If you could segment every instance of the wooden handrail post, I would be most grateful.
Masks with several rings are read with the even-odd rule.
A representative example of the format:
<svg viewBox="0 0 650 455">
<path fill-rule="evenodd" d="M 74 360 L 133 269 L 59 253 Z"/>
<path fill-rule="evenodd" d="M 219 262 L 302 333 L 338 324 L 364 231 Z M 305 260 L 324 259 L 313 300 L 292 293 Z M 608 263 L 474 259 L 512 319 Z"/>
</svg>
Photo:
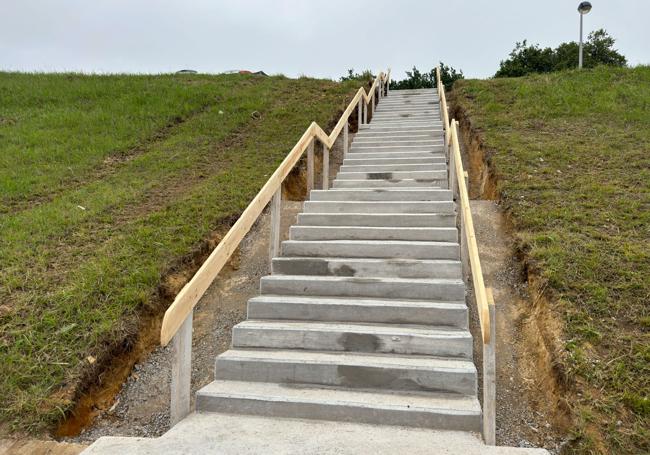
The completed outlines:
<svg viewBox="0 0 650 455">
<path fill-rule="evenodd" d="M 307 154 L 307 198 L 308 200 L 310 196 L 309 192 L 314 189 L 314 140 L 312 139 L 308 145 Z"/>
<path fill-rule="evenodd" d="M 347 155 L 349 147 L 349 125 L 347 121 L 346 121 L 343 132 L 343 159 L 347 158 Z"/>
<path fill-rule="evenodd" d="M 329 157 L 330 151 L 326 144 L 323 144 L 323 165 L 322 180 L 323 178 L 322 187 L 323 190 L 327 190 L 329 186 Z"/>
<path fill-rule="evenodd" d="M 368 103 L 363 103 L 363 123 L 366 124 L 368 123 Z"/>
<path fill-rule="evenodd" d="M 362 113 L 362 98 L 361 98 L 358 103 L 357 113 L 358 117 L 358 130 L 360 129 L 359 126 L 363 124 Z"/>
<path fill-rule="evenodd" d="M 489 312 L 490 326 L 490 339 L 489 343 L 483 343 L 483 436 L 486 445 L 496 445 L 495 435 L 496 431 L 496 359 L 495 355 L 496 339 L 496 311 L 492 289 L 486 288 Z"/>
<path fill-rule="evenodd" d="M 449 175 L 449 188 L 452 192 L 452 198 L 453 200 L 457 200 L 456 194 L 455 175 L 455 154 L 451 152 L 449 159 L 449 166 L 450 170 Z"/>
<path fill-rule="evenodd" d="M 280 250 L 280 234 L 281 212 L 282 190 L 282 185 L 279 186 L 273 197 L 271 204 L 270 238 L 269 252 L 271 268 L 272 271 L 273 258 L 279 256 Z"/>
<path fill-rule="evenodd" d="M 172 340 L 172 360 L 171 383 L 170 412 L 170 426 L 173 426 L 189 414 L 190 410 L 191 387 L 192 339 L 193 310 L 186 318 Z"/>
<path fill-rule="evenodd" d="M 468 243 L 466 239 L 465 224 L 467 223 L 463 223 L 462 227 L 461 242 L 461 258 L 463 277 L 463 281 L 468 281 L 471 272 L 470 268 L 469 259 Z M 468 183 L 468 175 L 466 171 L 464 173 L 464 177 L 466 188 Z"/>
</svg>

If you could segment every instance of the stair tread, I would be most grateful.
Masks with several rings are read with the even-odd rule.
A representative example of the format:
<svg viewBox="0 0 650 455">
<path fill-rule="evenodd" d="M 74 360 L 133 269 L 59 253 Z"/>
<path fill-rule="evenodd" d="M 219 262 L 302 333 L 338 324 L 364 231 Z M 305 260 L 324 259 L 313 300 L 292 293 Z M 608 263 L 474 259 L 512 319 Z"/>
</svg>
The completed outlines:
<svg viewBox="0 0 650 455">
<path fill-rule="evenodd" d="M 372 306 L 382 305 L 391 306 L 402 306 L 406 308 L 412 307 L 421 308 L 431 307 L 449 309 L 463 309 L 467 308 L 465 301 L 447 301 L 408 299 L 373 298 L 363 297 L 347 297 L 325 296 L 303 296 L 272 294 L 264 294 L 249 299 L 249 301 L 258 301 L 263 302 L 280 301 L 290 303 L 300 303 L 304 302 L 316 304 L 350 305 L 350 304 Z"/>
<path fill-rule="evenodd" d="M 385 367 L 387 368 L 422 369 L 444 371 L 462 371 L 475 372 L 476 368 L 472 360 L 449 357 L 438 357 L 422 355 L 404 355 L 376 353 L 321 351 L 285 349 L 251 349 L 233 348 L 220 354 L 220 358 L 232 360 L 253 361 L 268 361 L 288 363 L 315 363 L 333 365 L 343 365 L 347 366 L 358 365 L 377 368 Z"/>
<path fill-rule="evenodd" d="M 405 246 L 427 246 L 431 245 L 442 246 L 459 245 L 459 242 L 430 241 L 402 240 L 347 240 L 344 239 L 340 240 L 286 240 L 281 243 L 286 244 L 298 243 L 307 244 L 328 244 L 332 245 L 337 244 L 346 245 L 350 245 L 354 244 L 359 245 L 384 245 L 388 243 L 393 244 L 401 244 Z"/>
<path fill-rule="evenodd" d="M 470 414 L 480 415 L 481 411 L 479 402 L 476 396 L 439 392 L 402 391 L 367 390 L 351 389 L 339 387 L 311 386 L 296 384 L 283 384 L 273 383 L 218 380 L 212 382 L 201 389 L 197 393 L 203 396 L 215 396 L 286 402 L 296 401 L 335 406 L 348 403 L 367 408 L 410 411 L 443 411 L 447 413 Z"/>
<path fill-rule="evenodd" d="M 460 260 L 448 259 L 423 259 L 401 258 L 370 258 L 362 257 L 344 258 L 332 256 L 279 256 L 272 259 L 275 261 L 289 261 L 293 260 L 302 261 L 316 260 L 321 261 L 339 261 L 363 263 L 375 264 L 379 263 L 394 264 L 425 264 L 430 265 L 460 264 Z"/>
<path fill-rule="evenodd" d="M 256 320 L 250 319 L 241 322 L 235 326 L 241 329 L 267 329 L 293 331 L 297 330 L 304 331 L 335 332 L 393 335 L 416 336 L 434 338 L 471 338 L 472 336 L 468 329 L 445 326 L 410 324 L 393 324 L 349 322 L 338 322 L 295 320 Z"/>
</svg>

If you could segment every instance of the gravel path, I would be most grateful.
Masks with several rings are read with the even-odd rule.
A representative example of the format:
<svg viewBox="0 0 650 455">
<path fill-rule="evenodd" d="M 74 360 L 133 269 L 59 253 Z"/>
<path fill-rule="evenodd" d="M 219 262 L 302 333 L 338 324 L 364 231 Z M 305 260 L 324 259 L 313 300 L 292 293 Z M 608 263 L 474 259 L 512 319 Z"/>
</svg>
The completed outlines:
<svg viewBox="0 0 650 455">
<path fill-rule="evenodd" d="M 498 445 L 522 447 L 543 447 L 555 454 L 559 453 L 568 438 L 554 427 L 553 406 L 548 403 L 545 391 L 535 386 L 535 374 L 534 367 L 525 353 L 525 341 L 522 331 L 525 321 L 526 309 L 530 301 L 527 284 L 522 280 L 521 269 L 514 255 L 514 240 L 509 234 L 505 218 L 499 206 L 493 201 L 472 200 L 471 208 L 486 286 L 493 288 L 497 318 L 497 344 L 496 349 L 497 371 L 497 406 L 496 433 Z M 470 304 L 476 355 L 480 358 L 481 348 L 477 315 L 473 304 Z M 470 296 L 469 302 L 473 302 L 473 295 Z"/>
</svg>

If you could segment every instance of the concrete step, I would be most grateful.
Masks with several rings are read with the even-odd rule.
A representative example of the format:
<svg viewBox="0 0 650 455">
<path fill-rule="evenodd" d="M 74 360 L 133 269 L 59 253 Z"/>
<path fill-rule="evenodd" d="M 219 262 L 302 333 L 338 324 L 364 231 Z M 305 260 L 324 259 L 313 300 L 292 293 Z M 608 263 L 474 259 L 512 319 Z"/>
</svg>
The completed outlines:
<svg viewBox="0 0 650 455">
<path fill-rule="evenodd" d="M 375 114 L 398 113 L 409 113 L 432 112 L 440 113 L 439 105 L 435 104 L 421 104 L 396 104 L 389 106 L 380 106 L 375 110 Z"/>
<path fill-rule="evenodd" d="M 377 131 L 381 131 L 400 130 L 406 128 L 418 129 L 417 128 L 423 129 L 438 128 L 442 129 L 442 120 L 431 119 L 427 120 L 419 120 L 411 119 L 407 121 L 403 119 L 398 121 L 386 121 L 368 124 L 368 128 L 361 128 L 362 130 Z"/>
<path fill-rule="evenodd" d="M 433 429 L 429 426 L 424 428 L 347 422 L 338 417 L 334 421 L 285 418 L 278 416 L 259 416 L 210 412 L 195 412 L 188 416 L 159 438 L 124 437 L 104 436 L 95 441 L 83 454 L 88 455 L 150 455 L 154 454 L 177 455 L 201 455 L 207 452 L 214 453 L 218 450 L 219 455 L 288 454 L 350 455 L 364 454 L 383 455 L 394 455 L 399 453 L 449 455 L 550 455 L 543 449 L 491 446 L 485 445 L 478 434 L 468 431 L 452 431 Z M 374 419 L 379 422 L 379 415 Z"/>
<path fill-rule="evenodd" d="M 373 145 L 375 146 L 358 145 L 353 143 L 348 152 L 349 156 L 358 152 L 361 153 L 395 152 L 430 152 L 434 151 L 441 152 L 445 151 L 442 143 L 438 144 L 416 145 Z"/>
<path fill-rule="evenodd" d="M 396 108 L 394 109 L 379 111 L 375 112 L 372 120 L 373 122 L 380 119 L 395 118 L 403 118 L 407 119 L 412 118 L 422 118 L 420 117 L 432 118 L 437 117 L 437 119 L 440 119 L 440 111 L 437 109 L 427 109 L 409 110 L 405 110 Z"/>
<path fill-rule="evenodd" d="M 450 260 L 443 260 L 364 258 L 312 257 L 277 257 L 272 259 L 273 267 L 273 274 L 288 275 L 346 276 L 367 277 L 431 278 L 439 278 L 462 279 L 462 269 L 460 261 Z"/>
<path fill-rule="evenodd" d="M 300 213 L 297 217 L 297 225 L 320 226 L 352 226 L 375 227 L 456 227 L 456 216 L 453 214 L 403 214 L 399 216 L 392 214 L 338 214 Z"/>
<path fill-rule="evenodd" d="M 376 123 L 377 120 L 396 119 L 400 119 L 404 121 L 413 119 L 414 120 L 431 119 L 440 120 L 440 111 L 437 109 L 428 109 L 421 112 L 403 112 L 398 109 L 396 109 L 389 112 L 375 112 L 372 121 Z"/>
<path fill-rule="evenodd" d="M 416 139 L 437 138 L 444 137 L 444 132 L 442 129 L 433 128 L 429 129 L 424 129 L 412 131 L 404 130 L 382 131 L 360 130 L 354 137 L 355 140 L 362 139 L 394 138 L 411 138 Z"/>
<path fill-rule="evenodd" d="M 285 240 L 282 244 L 282 256 L 305 256 L 351 258 L 380 258 L 403 259 L 458 259 L 460 252 L 458 243 L 452 242 L 430 242 L 395 240 Z"/>
<path fill-rule="evenodd" d="M 447 327 L 416 326 L 392 324 L 385 325 L 375 324 L 359 324 L 336 322 L 285 321 L 271 320 L 248 320 L 233 326 L 232 343 L 233 348 L 295 349 L 325 351 L 338 351 L 395 354 L 400 355 L 421 355 L 467 359 L 472 359 L 472 337 L 468 330 L 458 329 Z"/>
<path fill-rule="evenodd" d="M 455 205 L 453 201 L 305 201 L 303 211 L 306 213 L 387 213 L 454 213 L 455 209 Z"/>
<path fill-rule="evenodd" d="M 476 369 L 473 363 L 467 359 L 437 358 L 425 356 L 409 356 L 381 355 L 364 353 L 326 352 L 299 350 L 270 350 L 230 349 L 216 358 L 215 380 L 222 380 L 300 384 L 342 387 L 352 389 L 375 389 L 403 391 L 448 392 L 470 395 L 476 394 Z"/>
<path fill-rule="evenodd" d="M 340 167 L 339 172 L 386 172 L 409 171 L 428 170 L 426 171 L 441 170 L 445 170 L 446 172 L 447 167 L 446 163 L 429 163 L 407 164 L 397 164 L 393 163 L 389 164 L 358 164 L 352 165 L 348 164 L 344 164 Z"/>
<path fill-rule="evenodd" d="M 401 164 L 446 164 L 446 159 L 441 153 L 440 156 L 433 157 L 417 158 L 364 158 L 360 159 L 352 158 L 345 158 L 343 161 L 343 166 L 368 165 L 378 165 Z"/>
<path fill-rule="evenodd" d="M 413 118 L 428 117 L 440 119 L 440 110 L 436 108 L 429 109 L 406 111 L 400 108 L 396 108 L 379 112 L 375 112 L 371 122 L 374 122 L 379 119 L 382 119 L 394 117 L 401 117 L 407 120 Z"/>
<path fill-rule="evenodd" d="M 418 132 L 443 131 L 443 127 L 442 120 L 435 122 L 428 122 L 424 124 L 418 124 L 415 122 L 401 122 L 403 125 L 385 126 L 378 126 L 375 124 L 363 124 L 359 126 L 359 133 L 391 133 L 399 131 L 402 132 Z M 417 123 L 423 123 L 422 121 Z"/>
<path fill-rule="evenodd" d="M 439 300 L 443 301 L 454 300 L 461 300 L 465 298 L 465 287 L 462 280 L 446 279 L 361 278 L 353 277 L 319 276 L 271 275 L 261 278 L 261 293 L 277 295 L 306 295 L 337 296 L 410 299 Z"/>
<path fill-rule="evenodd" d="M 393 147 L 416 146 L 423 146 L 423 147 L 443 145 L 443 138 L 429 139 L 414 139 L 410 138 L 398 139 L 391 139 L 391 140 L 380 138 L 381 139 L 373 138 L 367 139 L 355 139 L 351 148 L 364 147 Z"/>
<path fill-rule="evenodd" d="M 349 151 L 345 159 L 380 159 L 384 158 L 386 159 L 417 158 L 424 158 L 446 160 L 444 151 L 440 150 L 426 150 L 424 151 L 390 151 L 368 152 L 356 152 L 352 155 Z"/>
<path fill-rule="evenodd" d="M 290 229 L 290 240 L 393 240 L 426 241 L 458 242 L 458 230 L 454 227 L 374 227 L 352 226 L 292 226 Z"/>
<path fill-rule="evenodd" d="M 342 422 L 359 422 L 363 423 L 471 431 L 479 432 L 481 421 L 481 412 L 477 397 L 443 393 L 359 391 L 340 388 L 332 388 L 283 384 L 230 381 L 214 381 L 197 392 L 196 407 L 198 411 L 261 415 L 265 416 L 331 420 Z"/>
<path fill-rule="evenodd" d="M 336 189 L 345 188 L 405 188 L 448 188 L 448 184 L 447 179 L 396 179 L 394 178 L 390 180 L 335 180 L 332 187 Z"/>
<path fill-rule="evenodd" d="M 310 201 L 452 201 L 452 194 L 450 190 L 436 189 L 397 189 L 383 190 L 379 189 L 357 190 L 335 189 L 331 190 L 311 190 L 310 195 Z"/>
<path fill-rule="evenodd" d="M 435 180 L 442 180 L 447 178 L 447 170 L 424 171 L 404 171 L 382 172 L 339 172 L 336 177 L 336 180 L 384 180 L 407 179 L 420 180 L 424 179 L 432 181 Z"/>
<path fill-rule="evenodd" d="M 299 320 L 330 322 L 345 322 L 395 324 L 421 324 L 454 327 L 465 330 L 468 326 L 468 310 L 464 301 L 450 302 L 411 300 L 344 298 L 317 296 L 300 296 L 262 295 L 248 300 L 248 319 Z"/>
</svg>

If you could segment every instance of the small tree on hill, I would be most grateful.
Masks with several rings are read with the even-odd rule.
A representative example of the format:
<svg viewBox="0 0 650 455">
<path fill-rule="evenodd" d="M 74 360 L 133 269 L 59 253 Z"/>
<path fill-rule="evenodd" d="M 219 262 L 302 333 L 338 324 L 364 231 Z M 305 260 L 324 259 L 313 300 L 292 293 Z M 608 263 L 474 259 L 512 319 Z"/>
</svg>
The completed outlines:
<svg viewBox="0 0 650 455">
<path fill-rule="evenodd" d="M 422 73 L 414 66 L 412 71 L 406 71 L 407 78 L 399 81 L 393 80 L 390 84 L 390 89 L 407 89 L 430 88 L 435 88 L 437 85 L 435 68 L 425 73 Z M 440 62 L 441 74 L 441 80 L 446 89 L 450 89 L 453 84 L 456 80 L 464 78 L 462 70 L 457 71 L 452 67 Z"/>
<path fill-rule="evenodd" d="M 560 44 L 557 48 L 542 48 L 538 45 L 528 45 L 526 39 L 522 42 L 517 42 L 515 47 L 506 60 L 500 62 L 500 67 L 494 77 L 517 77 L 532 73 L 544 73 L 574 68 L 577 66 L 579 47 L 577 42 L 568 42 Z M 626 58 L 612 47 L 616 41 L 603 28 L 590 33 L 583 49 L 584 57 L 583 66 L 588 69 L 599 65 L 626 66 Z"/>
<path fill-rule="evenodd" d="M 347 76 L 342 76 L 340 79 L 341 82 L 353 80 L 362 81 L 367 82 L 365 81 L 370 81 L 375 79 L 375 75 L 369 70 L 365 70 L 360 73 L 355 73 L 353 69 L 348 69 L 348 73 Z"/>
</svg>

